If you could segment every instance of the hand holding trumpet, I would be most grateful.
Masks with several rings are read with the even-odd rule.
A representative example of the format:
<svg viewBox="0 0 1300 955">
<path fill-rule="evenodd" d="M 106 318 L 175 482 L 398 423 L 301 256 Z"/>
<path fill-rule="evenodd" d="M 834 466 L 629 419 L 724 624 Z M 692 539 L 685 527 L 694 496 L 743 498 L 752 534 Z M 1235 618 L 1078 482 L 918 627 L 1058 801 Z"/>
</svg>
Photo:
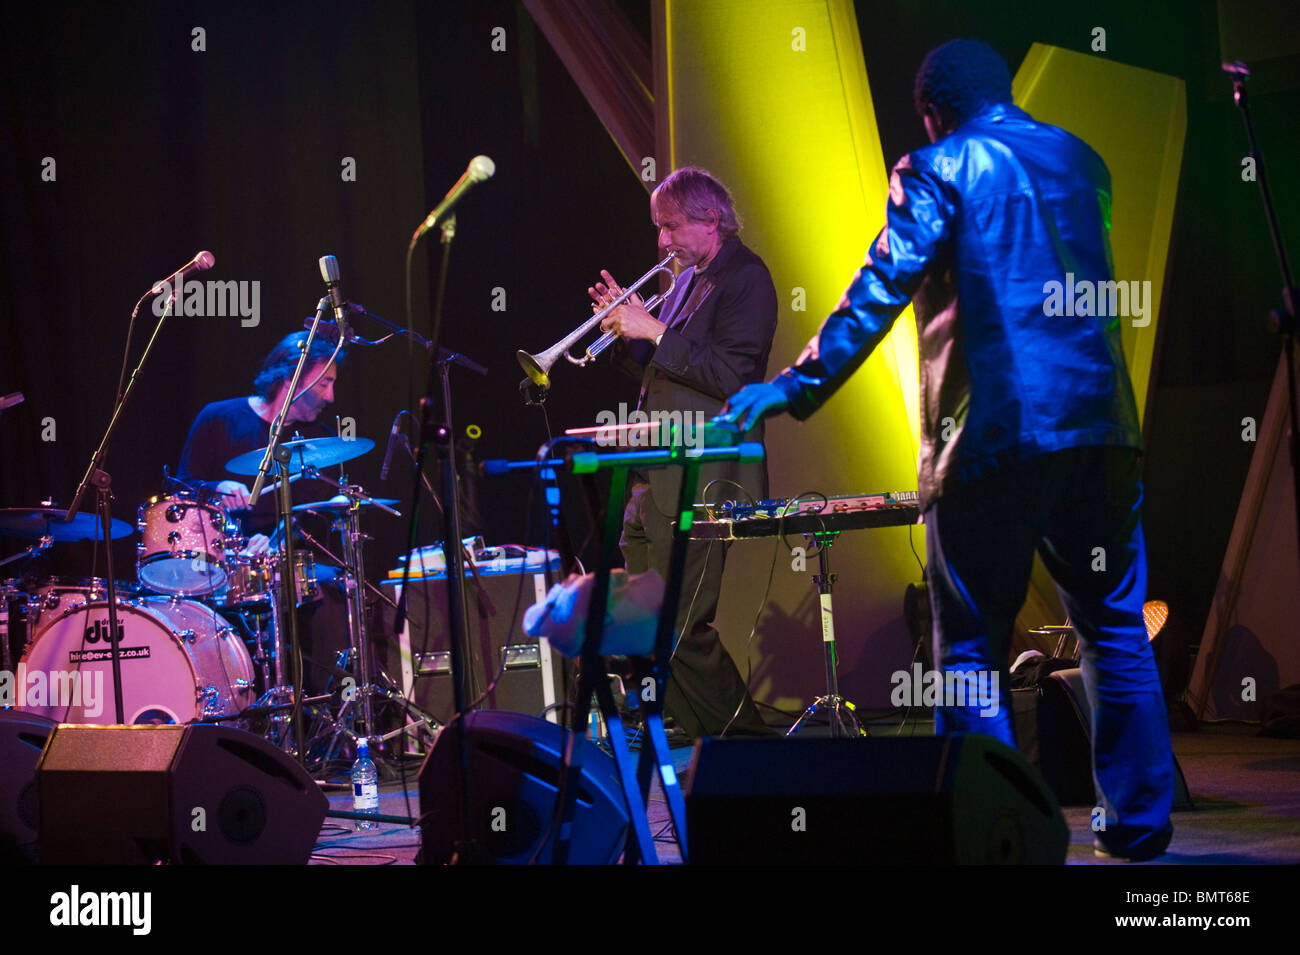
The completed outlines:
<svg viewBox="0 0 1300 955">
<path fill-rule="evenodd" d="M 612 310 L 601 322 L 601 330 L 610 331 L 626 339 L 642 339 L 654 341 L 666 330 L 667 326 L 653 317 L 648 311 L 639 295 L 633 294 L 622 304 Z M 593 312 L 598 313 L 611 305 L 624 291 L 608 271 L 602 270 L 603 281 L 588 289 L 589 294 L 593 300 Z"/>
<path fill-rule="evenodd" d="M 593 301 L 593 315 L 568 335 L 543 352 L 531 354 L 519 349 L 516 357 L 532 384 L 540 388 L 548 388 L 550 384 L 549 373 L 555 362 L 561 357 L 580 367 L 592 362 L 621 335 L 628 338 L 647 338 L 652 341 L 665 331 L 665 325 L 650 317 L 649 311 L 659 306 L 673 289 L 676 278 L 669 265 L 676 257 L 676 252 L 670 252 L 663 260 L 624 292 L 608 272 L 602 272 L 605 281 L 588 289 Z M 643 302 L 634 292 L 660 272 L 668 276 L 669 289 Z M 605 329 L 604 333 L 588 347 L 582 357 L 574 357 L 569 351 L 598 325 Z"/>
</svg>

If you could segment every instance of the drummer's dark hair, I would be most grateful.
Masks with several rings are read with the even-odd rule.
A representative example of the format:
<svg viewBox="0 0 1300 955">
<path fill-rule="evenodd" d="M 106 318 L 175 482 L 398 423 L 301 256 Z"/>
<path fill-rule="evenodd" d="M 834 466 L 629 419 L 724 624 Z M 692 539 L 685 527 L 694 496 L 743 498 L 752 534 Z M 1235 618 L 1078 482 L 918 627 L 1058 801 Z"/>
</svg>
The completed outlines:
<svg viewBox="0 0 1300 955">
<path fill-rule="evenodd" d="M 283 383 L 291 379 L 308 335 L 308 331 L 299 331 L 287 335 L 267 355 L 258 374 L 253 383 L 254 393 L 265 401 L 272 400 Z M 313 339 L 304 371 L 304 375 L 315 366 L 328 360 L 334 350 L 334 345 L 326 339 L 318 336 Z M 340 365 L 344 357 L 344 349 L 340 351 L 333 364 Z M 310 384 L 310 379 L 303 379 L 300 387 Z"/>
</svg>

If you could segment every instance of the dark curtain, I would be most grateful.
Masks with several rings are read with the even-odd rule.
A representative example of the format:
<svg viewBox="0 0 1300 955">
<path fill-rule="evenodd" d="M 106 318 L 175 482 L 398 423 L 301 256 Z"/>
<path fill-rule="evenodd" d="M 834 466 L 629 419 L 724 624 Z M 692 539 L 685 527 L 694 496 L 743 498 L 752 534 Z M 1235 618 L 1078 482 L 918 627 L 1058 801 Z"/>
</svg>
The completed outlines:
<svg viewBox="0 0 1300 955">
<path fill-rule="evenodd" d="M 464 201 L 452 257 L 442 341 L 490 368 L 487 378 L 453 372 L 455 417 L 462 444 L 477 458 L 531 456 L 546 436 L 546 422 L 520 401 L 514 350 L 541 351 L 589 314 L 585 289 L 604 266 L 623 276 L 641 274 L 652 234 L 642 189 L 519 4 L 397 3 L 7 5 L 0 18 L 5 121 L 0 132 L 0 395 L 21 390 L 26 402 L 0 414 L 0 507 L 32 506 L 50 496 L 66 507 L 107 423 L 122 360 L 131 306 L 146 289 L 203 248 L 215 254 L 216 267 L 197 278 L 260 283 L 260 321 L 252 328 L 236 317 L 174 317 L 162 328 L 105 461 L 115 491 L 114 516 L 134 524 L 137 507 L 159 490 L 164 465 L 174 468 L 190 423 L 206 402 L 248 394 L 261 360 L 276 340 L 300 327 L 324 291 L 316 260 L 329 252 L 340 259 L 345 297 L 404 324 L 403 258 L 412 229 L 479 152 L 494 156 L 498 174 Z M 348 417 L 376 449 L 346 467 L 371 493 L 410 501 L 411 476 L 399 466 L 385 485 L 377 477 L 392 417 L 426 386 L 425 359 L 396 341 L 371 351 L 351 350 L 327 415 Z M 635 382 L 622 383 L 610 369 L 582 372 L 565 367 L 548 407 L 554 429 L 593 424 L 597 410 L 635 399 Z M 497 543 L 523 540 L 526 483 L 508 478 L 478 491 L 485 517 L 477 529 Z M 402 550 L 405 522 L 377 514 L 368 518 L 370 577 L 380 578 Z M 415 326 L 426 334 L 438 245 L 430 235 L 414 262 Z M 49 572 L 81 577 L 91 573 L 91 547 L 58 544 Z M 157 318 L 147 302 L 133 332 L 132 361 L 137 360 Z M 134 578 L 135 541 L 115 546 L 116 577 Z M 0 538 L 0 556 L 15 553 L 17 541 Z M 54 161 L 54 181 L 42 179 L 46 156 Z M 297 501 L 330 495 L 297 489 Z M 355 162 L 355 182 L 344 179 L 345 162 Z"/>
</svg>

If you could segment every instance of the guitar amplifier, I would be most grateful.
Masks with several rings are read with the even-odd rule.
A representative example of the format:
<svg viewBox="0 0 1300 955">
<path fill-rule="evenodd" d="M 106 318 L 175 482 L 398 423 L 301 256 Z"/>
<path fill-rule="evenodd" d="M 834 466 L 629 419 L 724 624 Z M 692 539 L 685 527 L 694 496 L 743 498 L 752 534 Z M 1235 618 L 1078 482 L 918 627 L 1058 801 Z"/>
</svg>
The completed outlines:
<svg viewBox="0 0 1300 955">
<path fill-rule="evenodd" d="M 545 563 L 549 563 L 554 580 L 560 580 L 560 556 L 552 550 L 544 561 L 542 551 L 513 548 L 514 557 L 501 548 L 478 551 L 474 573 L 466 566 L 465 587 L 469 640 L 465 653 L 467 705 L 486 692 L 500 669 L 501 677 L 477 708 L 515 712 L 559 722 L 555 705 L 565 702 L 571 665 L 544 640 L 531 638 L 522 631 L 523 612 L 546 595 Z M 445 724 L 455 713 L 447 617 L 448 581 L 443 571 L 410 578 L 406 620 L 401 632 L 393 634 L 393 610 L 385 609 L 386 624 L 376 650 L 382 667 L 398 684 L 407 698 Z M 392 573 L 382 587 L 396 601 L 401 593 L 401 570 Z"/>
</svg>

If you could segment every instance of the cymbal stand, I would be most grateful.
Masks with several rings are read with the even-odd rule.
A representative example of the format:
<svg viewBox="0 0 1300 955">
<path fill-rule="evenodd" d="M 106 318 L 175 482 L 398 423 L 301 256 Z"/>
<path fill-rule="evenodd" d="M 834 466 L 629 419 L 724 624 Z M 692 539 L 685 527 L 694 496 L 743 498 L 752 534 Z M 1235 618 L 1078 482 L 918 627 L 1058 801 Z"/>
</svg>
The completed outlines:
<svg viewBox="0 0 1300 955">
<path fill-rule="evenodd" d="M 349 484 L 341 477 L 337 492 L 351 503 L 345 514 L 334 519 L 333 529 L 339 531 L 343 546 L 342 560 L 304 531 L 307 540 L 341 566 L 344 572 L 344 596 L 348 613 L 349 649 L 345 666 L 352 683 L 345 685 L 342 704 L 336 716 L 326 722 L 320 735 L 331 733 L 331 741 L 326 750 L 327 755 L 332 752 L 340 736 L 384 742 L 408 731 L 419 731 L 422 727 L 434 732 L 441 726 L 434 716 L 406 700 L 387 675 L 378 670 L 373 656 L 365 610 L 365 589 L 369 589 L 391 605 L 389 598 L 365 578 L 363 547 L 369 536 L 362 532 L 360 525 L 361 504 L 374 505 L 395 515 L 399 514 L 366 494 L 361 487 Z M 419 717 L 402 728 L 381 736 L 375 733 L 373 702 L 376 697 L 396 702 Z M 359 729 L 350 729 L 349 724 L 358 717 Z M 376 762 L 384 763 L 383 755 L 376 753 Z"/>
<path fill-rule="evenodd" d="M 813 700 L 786 734 L 794 737 L 806 720 L 814 716 L 821 710 L 826 710 L 832 738 L 869 736 L 856 719 L 854 704 L 839 695 L 837 672 L 837 658 L 833 619 L 832 592 L 837 576 L 830 571 L 829 552 L 838 535 L 839 531 L 817 531 L 803 536 L 816 540 L 819 572 L 811 576 L 820 596 L 820 612 L 827 684 L 827 693 Z"/>
<path fill-rule="evenodd" d="M 249 709 L 269 712 L 270 720 L 263 734 L 274 746 L 293 755 L 295 747 L 291 726 L 291 710 L 294 698 L 293 685 L 284 683 L 282 648 L 282 629 L 279 625 L 281 600 L 271 587 L 269 611 L 250 611 L 245 614 L 245 621 L 253 633 L 257 652 L 252 660 L 262 673 L 265 690 Z M 252 623 L 248 624 L 248 618 L 252 618 Z"/>
<path fill-rule="evenodd" d="M 297 722 L 294 717 L 295 686 L 300 685 L 291 672 L 293 656 L 285 652 L 293 646 L 285 642 L 296 626 L 297 594 L 295 573 L 289 573 L 287 585 L 292 591 L 292 622 L 286 627 L 283 611 L 286 605 L 285 589 L 286 583 L 282 578 L 277 587 L 276 568 L 292 566 L 291 550 L 282 547 L 282 539 L 291 537 L 292 521 L 283 519 L 284 508 L 289 507 L 288 514 L 292 515 L 291 500 L 287 501 L 289 485 L 296 479 L 303 476 L 326 481 L 315 466 L 303 464 L 297 473 L 275 483 L 274 487 L 282 520 L 272 536 L 273 545 L 267 557 L 270 625 L 264 630 L 260 618 L 255 631 L 264 678 L 265 691 L 253 705 L 274 713 L 265 735 L 273 744 L 287 752 L 302 751 L 306 740 L 298 740 L 292 730 Z M 270 635 L 270 645 L 266 648 L 264 638 Z M 282 445 L 278 450 L 282 455 L 286 453 Z M 252 614 L 259 618 L 264 614 Z"/>
</svg>

